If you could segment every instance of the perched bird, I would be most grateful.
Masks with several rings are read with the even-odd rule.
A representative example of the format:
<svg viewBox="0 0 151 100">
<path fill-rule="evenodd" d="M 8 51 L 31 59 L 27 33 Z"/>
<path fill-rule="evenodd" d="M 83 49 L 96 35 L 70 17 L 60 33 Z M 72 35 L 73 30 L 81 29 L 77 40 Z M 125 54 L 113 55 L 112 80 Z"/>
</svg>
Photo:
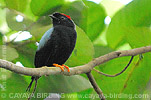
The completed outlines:
<svg viewBox="0 0 151 100">
<path fill-rule="evenodd" d="M 68 70 L 68 72 L 70 71 L 68 67 L 65 65 L 64 64 L 70 56 L 75 46 L 76 42 L 77 34 L 75 29 L 75 25 L 73 21 L 71 20 L 70 16 L 60 13 L 53 13 L 52 15 L 48 15 L 52 18 L 53 26 L 53 27 L 48 30 L 42 37 L 40 41 L 35 55 L 35 59 L 34 63 L 36 68 L 44 66 L 52 67 L 50 66 L 59 67 L 60 67 L 63 72 L 65 66 Z M 32 80 L 29 85 L 27 89 L 27 91 L 30 91 L 30 89 L 34 80 L 36 81 L 34 91 L 35 91 L 37 84 L 37 80 L 40 78 L 34 76 L 31 78 Z"/>
</svg>

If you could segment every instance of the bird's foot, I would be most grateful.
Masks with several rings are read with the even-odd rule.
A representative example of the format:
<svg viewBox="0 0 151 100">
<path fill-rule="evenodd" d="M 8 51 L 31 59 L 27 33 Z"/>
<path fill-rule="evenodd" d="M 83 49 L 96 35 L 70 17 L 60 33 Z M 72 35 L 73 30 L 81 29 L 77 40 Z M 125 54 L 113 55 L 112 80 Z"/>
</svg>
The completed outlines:
<svg viewBox="0 0 151 100">
<path fill-rule="evenodd" d="M 62 71 L 64 71 L 64 67 L 67 68 L 68 72 L 70 72 L 69 67 L 63 64 L 62 65 L 56 64 L 54 62 L 53 66 L 58 67 L 60 67 Z"/>
<path fill-rule="evenodd" d="M 64 67 L 58 64 L 55 64 L 54 62 L 53 66 L 58 67 L 60 67 L 61 70 L 64 71 Z"/>
<path fill-rule="evenodd" d="M 69 67 L 63 64 L 61 65 L 64 66 L 68 71 L 69 73 L 70 71 Z"/>
</svg>

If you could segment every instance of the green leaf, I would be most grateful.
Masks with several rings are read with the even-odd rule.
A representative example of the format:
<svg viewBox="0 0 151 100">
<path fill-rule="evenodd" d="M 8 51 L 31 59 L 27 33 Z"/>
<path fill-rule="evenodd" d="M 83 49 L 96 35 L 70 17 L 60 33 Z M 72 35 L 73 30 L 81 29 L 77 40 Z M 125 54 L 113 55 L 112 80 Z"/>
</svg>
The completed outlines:
<svg viewBox="0 0 151 100">
<path fill-rule="evenodd" d="M 6 14 L 6 20 L 9 27 L 10 28 L 13 30 L 19 31 L 26 30 L 29 28 L 30 28 L 30 26 L 33 22 L 33 21 L 29 19 L 25 16 L 22 17 L 24 18 L 22 22 L 17 22 L 16 17 L 18 14 L 12 11 L 7 11 Z"/>
<path fill-rule="evenodd" d="M 0 59 L 4 59 L 10 61 L 11 61 L 18 57 L 18 53 L 17 53 L 16 49 L 13 48 L 9 46 L 4 45 L 0 45 L 0 51 L 1 55 L 0 53 Z"/>
<path fill-rule="evenodd" d="M 113 51 L 110 47 L 104 46 L 94 45 L 95 54 L 94 57 L 96 58 L 104 55 L 109 53 Z M 101 69 L 105 67 L 106 63 L 99 65 L 99 68 L 97 69 Z"/>
<path fill-rule="evenodd" d="M 78 27 L 76 27 L 77 35 L 77 40 L 75 48 L 71 56 L 66 63 L 67 65 L 72 66 L 82 65 L 87 63 L 92 60 L 94 54 L 94 50 L 93 45 L 91 41 L 84 32 L 83 30 Z"/>
<path fill-rule="evenodd" d="M 5 0 L 6 5 L 8 8 L 16 10 L 22 12 L 26 9 L 27 3 L 29 1 L 25 0 Z"/>
<path fill-rule="evenodd" d="M 37 92 L 40 93 L 67 93 L 78 92 L 86 89 L 91 88 L 91 85 L 88 80 L 81 76 L 77 75 L 71 76 L 55 75 L 52 75 L 48 77 L 44 77 L 44 76 L 39 79 L 38 81 L 38 85 Z"/>
<path fill-rule="evenodd" d="M 2 7 L 6 5 L 4 0 L 0 0 L 0 4 Z"/>
<path fill-rule="evenodd" d="M 64 2 L 64 0 L 32 0 L 30 6 L 32 11 L 36 16 L 40 16 L 48 14 L 50 14 L 54 11 L 50 11 L 56 7 L 61 6 Z"/>
<path fill-rule="evenodd" d="M 106 46 L 104 46 L 94 45 L 95 53 L 94 57 L 96 58 L 97 57 L 104 55 L 113 51 L 112 49 Z"/>
<path fill-rule="evenodd" d="M 135 0 L 133 1 L 127 5 L 125 7 L 115 14 L 115 15 L 112 19 L 111 23 L 107 31 L 107 41 L 110 47 L 112 48 L 116 48 L 120 45 L 118 44 L 124 43 L 128 41 L 129 41 L 129 36 L 132 40 L 131 34 L 128 33 L 131 33 L 138 37 L 142 36 L 143 34 L 147 34 L 146 35 L 145 37 L 147 36 L 149 29 L 145 28 L 147 29 L 145 33 L 144 29 L 146 29 L 141 27 L 149 27 L 151 24 L 150 18 L 151 16 L 151 1 L 149 0 Z M 130 32 L 134 30 L 138 30 L 142 32 L 143 33 L 138 33 L 138 31 Z M 138 40 L 140 40 L 144 39 L 144 37 L 141 37 L 143 38 Z M 138 45 L 133 45 L 134 48 L 134 46 L 136 47 Z M 139 36 L 136 35 L 141 35 Z M 141 41 L 136 41 L 139 42 Z"/>
<path fill-rule="evenodd" d="M 52 21 L 50 17 L 48 16 L 42 16 L 37 20 L 37 24 L 40 24 L 42 26 L 47 26 L 52 24 Z"/>
<path fill-rule="evenodd" d="M 151 83 L 150 85 L 151 81 L 151 77 L 150 80 L 148 82 L 144 92 L 142 93 L 146 95 L 146 97 L 150 99 L 151 99 Z M 142 98 L 141 100 L 145 100 L 147 98 Z"/>
<path fill-rule="evenodd" d="M 127 26 L 125 29 L 126 29 L 125 33 L 126 39 L 131 46 L 132 47 L 134 48 L 139 47 L 146 46 L 151 44 L 151 31 L 149 27 L 130 27 L 127 29 L 126 30 Z"/>
<path fill-rule="evenodd" d="M 22 66 L 30 67 L 34 67 L 34 55 L 37 47 L 36 46 L 34 43 L 28 43 L 30 44 L 23 45 L 16 47 L 16 49 L 19 55 L 19 57 L 12 62 L 16 63 L 18 61 L 22 63 L 24 65 Z"/>
<path fill-rule="evenodd" d="M 3 35 L 0 31 L 0 45 L 4 44 L 3 43 Z"/>
<path fill-rule="evenodd" d="M 4 24 L 5 22 L 6 24 L 6 18 L 5 20 L 6 14 L 6 10 L 0 8 L 0 15 L 1 13 L 0 20 L 0 28 L 1 26 L 1 29 Z"/>
<path fill-rule="evenodd" d="M 10 71 L 6 73 L 10 73 L 12 74 L 10 75 L 3 74 L 3 77 L 7 78 L 4 80 L 0 80 L 0 86 L 4 87 L 2 88 L 0 87 L 1 88 L 0 95 L 1 93 L 0 100 L 11 100 L 9 99 L 18 100 L 27 100 L 27 99 L 29 95 L 25 90 L 26 90 L 26 86 L 28 85 L 26 81 L 24 80 L 23 76 L 20 75 L 15 73 L 12 73 Z"/>
<path fill-rule="evenodd" d="M 32 0 L 27 0 L 27 6 L 24 12 L 23 13 L 26 17 L 34 21 L 36 21 L 38 17 L 39 16 L 35 16 L 32 11 L 30 7 L 30 4 Z"/>
<path fill-rule="evenodd" d="M 80 26 L 86 33 L 91 40 L 92 41 L 93 41 L 98 37 L 105 27 L 104 18 L 105 20 L 106 15 L 105 11 L 102 5 L 100 5 L 90 1 L 83 0 L 85 5 L 86 5 L 86 10 L 82 10 L 84 11 L 82 13 L 85 18 L 81 19 L 80 22 L 81 20 Z"/>
<path fill-rule="evenodd" d="M 114 18 L 113 20 L 112 18 L 113 22 L 112 20 L 111 23 L 108 28 L 106 36 L 107 38 L 107 42 L 109 46 L 110 47 L 114 49 L 115 49 L 124 44 L 125 42 L 126 44 L 125 35 L 123 34 L 125 31 L 123 27 L 121 27 L 122 25 L 120 27 L 121 22 L 119 21 L 114 21 Z"/>
</svg>

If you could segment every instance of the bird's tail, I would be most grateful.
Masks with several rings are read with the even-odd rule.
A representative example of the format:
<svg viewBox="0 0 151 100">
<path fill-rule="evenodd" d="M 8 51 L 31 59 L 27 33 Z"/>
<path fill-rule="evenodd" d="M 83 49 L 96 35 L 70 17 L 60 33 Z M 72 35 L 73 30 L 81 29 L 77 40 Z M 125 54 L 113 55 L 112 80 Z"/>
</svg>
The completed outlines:
<svg viewBox="0 0 151 100">
<path fill-rule="evenodd" d="M 26 90 L 26 92 L 29 92 L 31 88 L 32 84 L 35 79 L 36 78 L 32 76 L 31 79 L 31 81 Z"/>
<path fill-rule="evenodd" d="M 29 92 L 31 88 L 33 82 L 35 79 L 35 84 L 34 89 L 32 93 L 28 99 L 28 100 L 32 99 L 31 98 L 34 94 L 36 90 L 37 86 L 37 79 L 38 81 L 39 77 L 33 77 L 32 75 L 31 80 L 31 81 L 26 90 L 26 92 Z"/>
</svg>

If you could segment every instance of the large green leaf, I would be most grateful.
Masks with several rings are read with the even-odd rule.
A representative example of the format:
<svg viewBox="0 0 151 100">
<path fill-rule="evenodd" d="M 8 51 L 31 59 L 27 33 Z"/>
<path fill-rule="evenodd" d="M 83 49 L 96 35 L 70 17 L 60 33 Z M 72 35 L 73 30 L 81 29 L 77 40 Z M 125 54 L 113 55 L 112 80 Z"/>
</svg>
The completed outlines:
<svg viewBox="0 0 151 100">
<path fill-rule="evenodd" d="M 94 57 L 96 58 L 104 55 L 113 51 L 110 47 L 104 46 L 94 45 L 95 54 Z M 99 69 L 105 68 L 103 67 L 107 64 L 105 63 L 100 65 L 99 64 Z"/>
<path fill-rule="evenodd" d="M 106 46 L 104 46 L 94 45 L 95 53 L 94 57 L 96 58 L 97 57 L 104 55 L 113 51 L 112 49 Z"/>
<path fill-rule="evenodd" d="M 147 34 L 146 35 L 145 37 L 150 33 L 145 33 L 149 31 L 149 29 L 141 28 L 144 27 L 149 27 L 147 26 L 151 25 L 150 16 L 151 18 L 151 1 L 149 0 L 135 0 L 133 1 L 127 5 L 116 14 L 115 15 L 112 19 L 111 24 L 109 26 L 107 33 L 107 39 L 109 46 L 113 48 L 117 48 L 118 45 L 122 43 L 127 41 L 127 39 L 129 43 L 130 38 L 132 39 L 136 38 L 135 39 L 137 38 L 133 36 L 133 38 L 130 33 L 135 34 L 135 36 L 139 37 L 141 36 L 143 37 L 138 40 L 142 40 L 144 39 L 143 35 Z M 132 46 L 135 47 L 137 46 L 135 42 L 135 45 Z M 133 30 L 137 29 L 135 30 L 137 30 L 132 33 Z M 150 42 L 149 40 L 147 44 L 151 43 Z M 136 36 L 138 35 L 140 35 L 140 36 Z M 149 35 L 148 39 L 150 37 Z M 140 31 L 139 33 L 137 32 Z M 136 41 L 139 42 L 141 41 Z"/>
<path fill-rule="evenodd" d="M 3 43 L 3 35 L 0 31 L 0 45 L 4 44 Z"/>
<path fill-rule="evenodd" d="M 110 47 L 114 49 L 119 47 L 121 45 L 125 43 L 126 42 L 124 32 L 126 31 L 122 28 L 124 27 L 120 27 L 123 25 L 121 25 L 122 23 L 121 22 L 117 20 L 118 21 L 114 21 L 114 19 L 112 19 L 111 23 L 108 28 L 106 38 L 107 36 L 107 42 L 109 46 Z"/>
<path fill-rule="evenodd" d="M 26 17 L 34 21 L 36 21 L 38 17 L 39 16 L 35 16 L 32 11 L 30 5 L 30 4 L 32 0 L 27 0 L 27 6 L 24 12 L 23 12 Z"/>
<path fill-rule="evenodd" d="M 52 11 L 50 11 L 56 7 L 61 6 L 64 2 L 64 0 L 32 0 L 30 6 L 33 13 L 38 16 L 42 16 L 43 15 L 52 13 Z"/>
<path fill-rule="evenodd" d="M 8 8 L 16 10 L 22 12 L 26 9 L 27 4 L 27 0 L 5 0 L 6 5 Z"/>
<path fill-rule="evenodd" d="M 1 13 L 0 20 L 0 25 L 1 27 L 0 28 L 2 28 L 2 26 L 5 22 L 6 24 L 6 18 L 5 20 L 6 14 L 6 10 L 0 8 L 0 15 Z"/>
<path fill-rule="evenodd" d="M 82 11 L 82 15 L 83 13 L 84 18 L 80 20 L 81 22 L 79 26 L 83 29 L 84 29 L 84 30 L 90 39 L 93 41 L 98 37 L 103 30 L 105 26 L 104 20 L 106 16 L 105 10 L 104 10 L 103 6 L 90 1 L 83 0 L 84 3 L 86 7 L 86 9 Z"/>
<path fill-rule="evenodd" d="M 77 75 L 71 76 L 56 75 L 52 75 L 48 77 L 41 77 L 38 81 L 38 87 L 37 92 L 43 93 L 41 92 L 50 93 L 67 93 L 78 92 L 86 89 L 91 88 L 91 85 L 88 80 L 81 76 Z"/>
<path fill-rule="evenodd" d="M 18 14 L 15 12 L 11 10 L 9 11 L 7 11 L 6 14 L 6 20 L 9 27 L 10 28 L 13 30 L 19 31 L 26 30 L 29 28 L 31 28 L 31 26 L 30 26 L 33 22 L 33 21 L 29 19 L 25 16 L 21 16 L 23 17 L 23 21 L 21 22 L 17 22 L 16 17 Z"/>
<path fill-rule="evenodd" d="M 140 99 L 143 100 L 145 100 L 147 98 L 150 99 L 151 99 L 151 77 L 149 81 L 150 82 L 148 82 L 144 92 L 142 93 L 145 94 L 146 98 L 144 98 Z"/>
<path fill-rule="evenodd" d="M 91 41 L 87 36 L 83 30 L 78 27 L 76 27 L 77 35 L 77 40 L 75 48 L 71 56 L 66 63 L 67 65 L 72 66 L 82 65 L 87 63 L 92 60 L 94 54 L 94 50 L 93 45 Z"/>
<path fill-rule="evenodd" d="M 27 100 L 27 99 L 29 95 L 25 90 L 26 90 L 27 83 L 24 79 L 23 76 L 17 75 L 19 74 L 12 73 L 9 71 L 10 72 L 6 72 L 12 74 L 10 75 L 3 74 L 3 77 L 5 77 L 5 80 L 0 80 L 0 86 L 1 92 L 0 90 L 1 97 L 0 95 L 0 100 L 11 100 L 9 99 L 16 100 Z"/>
<path fill-rule="evenodd" d="M 0 2 L 1 6 L 5 6 L 6 5 L 4 0 L 0 0 Z"/>
<path fill-rule="evenodd" d="M 139 47 L 146 46 L 151 44 L 151 31 L 149 27 L 126 27 L 125 30 L 124 35 L 125 33 L 126 39 L 129 43 L 131 46 L 132 47 L 134 48 Z"/>
<path fill-rule="evenodd" d="M 18 61 L 22 63 L 24 65 L 22 66 L 30 67 L 34 67 L 34 55 L 37 47 L 36 46 L 34 43 L 29 43 L 29 44 L 18 46 L 15 47 L 19 55 L 19 57 L 12 62 L 16 63 Z"/>
<path fill-rule="evenodd" d="M 4 45 L 0 45 L 0 59 L 4 59 L 10 61 L 11 61 L 18 57 L 18 53 L 17 53 L 16 49 L 13 48 L 9 46 Z"/>
</svg>

